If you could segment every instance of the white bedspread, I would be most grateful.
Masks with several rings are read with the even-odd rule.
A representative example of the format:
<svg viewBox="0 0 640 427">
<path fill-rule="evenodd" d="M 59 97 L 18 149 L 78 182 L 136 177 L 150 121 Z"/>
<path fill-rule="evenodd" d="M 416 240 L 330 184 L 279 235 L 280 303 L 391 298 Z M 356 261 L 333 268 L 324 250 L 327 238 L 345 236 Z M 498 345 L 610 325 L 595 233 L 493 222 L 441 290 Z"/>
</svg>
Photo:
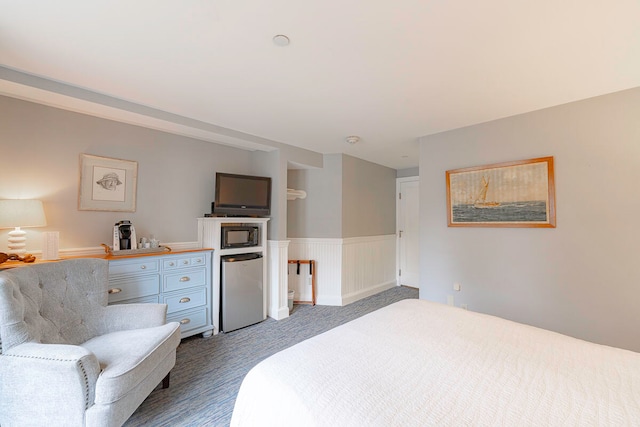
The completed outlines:
<svg viewBox="0 0 640 427">
<path fill-rule="evenodd" d="M 528 426 L 613 426 L 640 425 L 640 354 L 587 342 L 498 318 L 421 300 L 404 300 L 298 344 L 265 360 L 252 369 L 243 381 L 232 418 L 231 426 Z"/>
</svg>

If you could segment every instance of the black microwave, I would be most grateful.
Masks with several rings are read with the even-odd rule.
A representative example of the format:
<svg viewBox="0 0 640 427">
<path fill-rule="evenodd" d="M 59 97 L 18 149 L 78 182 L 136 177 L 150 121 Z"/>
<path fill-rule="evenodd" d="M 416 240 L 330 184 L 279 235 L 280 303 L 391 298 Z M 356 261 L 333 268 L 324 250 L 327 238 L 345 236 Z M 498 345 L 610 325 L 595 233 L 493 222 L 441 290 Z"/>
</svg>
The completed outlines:
<svg viewBox="0 0 640 427">
<path fill-rule="evenodd" d="M 259 244 L 259 227 L 255 226 L 241 226 L 223 225 L 221 228 L 221 248 L 223 249 L 258 246 Z"/>
</svg>

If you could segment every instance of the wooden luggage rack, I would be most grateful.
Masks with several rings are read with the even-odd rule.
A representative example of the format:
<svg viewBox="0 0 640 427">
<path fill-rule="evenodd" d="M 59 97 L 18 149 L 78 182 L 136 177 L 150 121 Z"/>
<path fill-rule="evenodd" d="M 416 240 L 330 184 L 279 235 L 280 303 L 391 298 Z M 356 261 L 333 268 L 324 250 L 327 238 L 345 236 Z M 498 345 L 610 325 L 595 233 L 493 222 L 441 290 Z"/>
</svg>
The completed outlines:
<svg viewBox="0 0 640 427">
<path fill-rule="evenodd" d="M 300 264 L 309 264 L 309 272 L 312 278 L 312 301 L 294 301 L 294 303 L 299 304 L 307 304 L 316 305 L 316 293 L 315 289 L 316 285 L 316 269 L 315 260 L 288 260 L 288 264 L 297 264 L 297 270 L 296 272 L 299 276 L 300 272 Z"/>
</svg>

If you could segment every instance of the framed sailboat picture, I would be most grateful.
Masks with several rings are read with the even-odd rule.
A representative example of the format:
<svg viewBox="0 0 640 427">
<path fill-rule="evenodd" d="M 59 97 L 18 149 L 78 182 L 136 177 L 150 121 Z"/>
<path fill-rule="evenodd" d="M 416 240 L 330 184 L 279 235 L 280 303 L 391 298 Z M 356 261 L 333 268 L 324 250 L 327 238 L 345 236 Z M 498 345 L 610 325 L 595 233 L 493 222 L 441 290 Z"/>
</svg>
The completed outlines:
<svg viewBox="0 0 640 427">
<path fill-rule="evenodd" d="M 446 171 L 448 222 L 449 227 L 544 227 L 551 228 L 556 226 L 554 172 L 553 156 L 533 159 L 452 170 Z"/>
</svg>

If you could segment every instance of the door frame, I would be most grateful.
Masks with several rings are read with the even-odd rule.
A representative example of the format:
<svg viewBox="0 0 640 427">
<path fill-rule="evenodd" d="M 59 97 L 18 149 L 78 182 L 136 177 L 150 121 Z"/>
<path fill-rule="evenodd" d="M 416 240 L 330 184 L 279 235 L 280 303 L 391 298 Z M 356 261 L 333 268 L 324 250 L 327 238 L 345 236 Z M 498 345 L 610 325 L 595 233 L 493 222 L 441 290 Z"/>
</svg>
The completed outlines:
<svg viewBox="0 0 640 427">
<path fill-rule="evenodd" d="M 400 268 L 400 239 L 399 234 L 400 226 L 399 228 L 400 216 L 400 200 L 399 196 L 402 183 L 408 182 L 419 181 L 420 176 L 412 176 L 408 177 L 396 178 L 396 244 L 396 270 L 395 268 L 396 285 L 400 287 L 401 283 L 399 272 Z"/>
</svg>

